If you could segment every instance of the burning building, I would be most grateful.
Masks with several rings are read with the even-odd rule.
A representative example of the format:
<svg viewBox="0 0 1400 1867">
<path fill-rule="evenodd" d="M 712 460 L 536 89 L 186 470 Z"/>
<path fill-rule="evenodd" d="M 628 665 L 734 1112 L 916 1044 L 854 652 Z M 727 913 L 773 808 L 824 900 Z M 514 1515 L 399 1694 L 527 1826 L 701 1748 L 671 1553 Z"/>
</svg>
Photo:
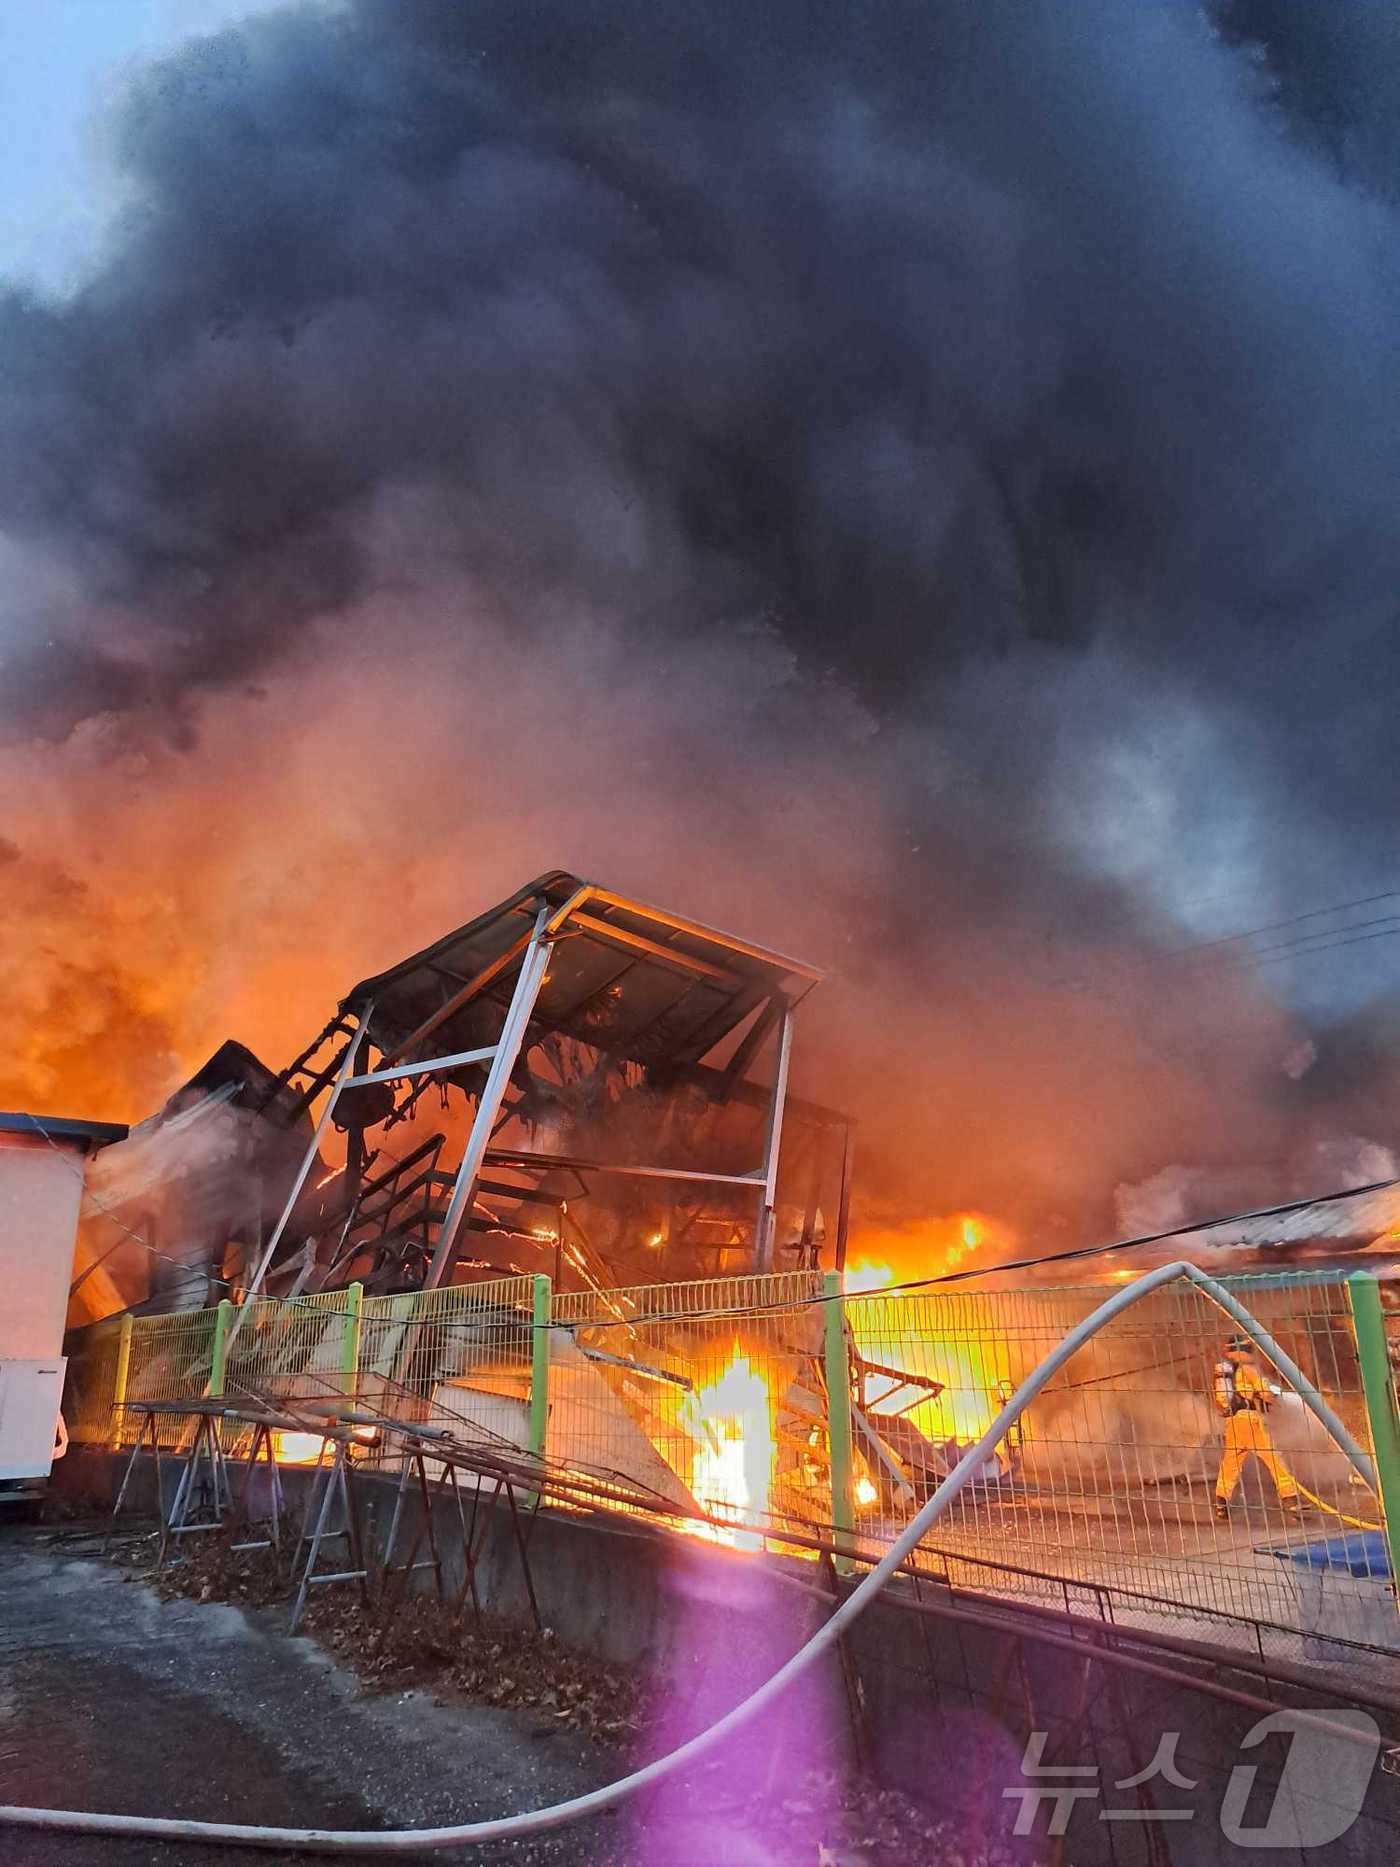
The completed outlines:
<svg viewBox="0 0 1400 1867">
<path fill-rule="evenodd" d="M 392 967 L 354 986 L 316 1038 L 279 1074 L 229 1042 L 105 1163 L 101 1200 L 83 1229 L 76 1322 L 131 1304 L 198 1307 L 227 1289 L 292 1297 L 359 1283 L 372 1294 L 427 1289 L 522 1271 L 548 1271 L 560 1290 L 842 1262 L 850 1197 L 851 1129 L 844 1117 L 788 1091 L 794 1014 L 820 976 L 812 966 L 556 871 Z"/>
<path fill-rule="evenodd" d="M 732 1542 L 760 1535 L 764 1523 L 824 1521 L 832 1478 L 823 1425 L 832 1393 L 847 1389 L 859 1506 L 905 1516 L 988 1425 L 1034 1359 L 1036 1327 L 1007 1328 L 994 1296 L 902 1294 L 897 1286 L 952 1272 L 990 1273 L 1016 1248 L 1012 1233 L 986 1214 L 964 1213 L 858 1239 L 844 1287 L 852 1297 L 839 1338 L 830 1338 L 819 1273 L 846 1269 L 853 1155 L 850 1121 L 790 1090 L 796 1016 L 821 974 L 802 961 L 556 870 L 350 990 L 323 1027 L 280 1072 L 232 1041 L 96 1165 L 69 1310 L 74 1322 L 125 1310 L 209 1312 L 226 1294 L 243 1299 L 236 1381 L 282 1402 L 344 1394 L 343 1299 L 368 1300 L 350 1364 L 361 1396 L 391 1412 L 544 1454 L 559 1467 L 615 1481 Z M 1147 1478 L 1176 1478 L 1199 1458 L 1213 1425 L 1195 1363 L 1167 1395 L 1121 1405 L 1114 1436 L 1169 1440 Z M 1009 1476 L 1013 1450 L 1025 1471 L 1097 1479 L 1102 1456 L 1063 1448 L 1100 1441 L 1053 1397 L 1027 1419 L 982 1475 L 993 1490 Z M 198 1391 L 214 1364 L 209 1333 L 156 1343 L 131 1398 Z M 548 1371 L 532 1364 L 531 1277 L 548 1284 Z M 1270 1241 L 1238 1222 L 1200 1240 L 1237 1254 Z M 1353 1232 L 1394 1217 L 1371 1197 L 1347 1221 Z M 531 1406 L 547 1379 L 548 1410 L 536 1421 Z"/>
</svg>

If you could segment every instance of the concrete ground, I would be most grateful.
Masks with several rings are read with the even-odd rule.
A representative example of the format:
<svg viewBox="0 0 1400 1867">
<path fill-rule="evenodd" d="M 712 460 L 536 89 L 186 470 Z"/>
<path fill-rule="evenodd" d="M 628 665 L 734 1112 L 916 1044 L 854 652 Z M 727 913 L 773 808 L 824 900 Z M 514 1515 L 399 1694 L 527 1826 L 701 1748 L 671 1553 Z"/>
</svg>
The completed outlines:
<svg viewBox="0 0 1400 1867">
<path fill-rule="evenodd" d="M 0 1802 L 275 1824 L 378 1828 L 452 1823 L 545 1805 L 606 1781 L 615 1773 L 605 1753 L 579 1736 L 509 1710 L 436 1702 L 422 1693 L 374 1698 L 311 1641 L 274 1634 L 236 1608 L 160 1598 L 110 1565 L 67 1556 L 32 1530 L 0 1528 Z M 248 1850 L 0 1829 L 0 1859 L 9 1867 L 220 1867 L 276 1858 Z M 628 1856 L 623 1817 L 608 1816 L 518 1845 L 397 1857 L 425 1861 L 595 1863 Z"/>
<path fill-rule="evenodd" d="M 614 1753 L 550 1714 L 492 1707 L 429 1690 L 375 1692 L 315 1640 L 286 1636 L 286 1601 L 250 1610 L 181 1595 L 168 1600 L 99 1554 L 105 1521 L 58 1529 L 0 1527 L 0 1803 L 276 1825 L 374 1830 L 446 1825 L 544 1807 L 615 1779 L 629 1767 Z M 394 1855 L 409 1862 L 615 1867 L 902 1867 L 956 1860 L 964 1867 L 1036 1867 L 1042 1855 L 1032 1842 L 1005 1843 L 1002 1804 L 935 1813 L 890 1786 L 835 1770 L 849 1714 L 831 1673 L 789 1694 L 780 1713 L 620 1811 L 515 1844 Z M 670 1684 L 642 1713 L 641 1755 L 658 1754 L 709 1723 L 778 1665 L 808 1625 L 806 1596 L 796 1623 L 772 1614 L 771 1580 L 687 1548 L 689 1596 L 675 1610 L 686 1655 L 682 1690 Z M 316 1858 L 178 1842 L 124 1841 L 0 1827 L 3 1867 L 243 1867 Z M 743 1606 L 745 1584 L 769 1610 L 761 1625 Z M 586 1648 L 557 1669 L 562 1692 Z M 357 1624 L 354 1614 L 334 1619 L 335 1639 Z M 560 1546 L 580 1564 L 589 1545 Z"/>
</svg>

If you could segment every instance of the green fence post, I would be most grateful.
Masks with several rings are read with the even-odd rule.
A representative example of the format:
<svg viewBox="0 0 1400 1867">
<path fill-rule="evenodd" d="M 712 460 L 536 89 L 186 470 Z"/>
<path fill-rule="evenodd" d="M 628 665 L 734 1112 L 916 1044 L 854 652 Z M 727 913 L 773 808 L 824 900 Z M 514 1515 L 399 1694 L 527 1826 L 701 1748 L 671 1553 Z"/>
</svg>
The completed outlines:
<svg viewBox="0 0 1400 1867">
<path fill-rule="evenodd" d="M 550 1328 L 552 1305 L 552 1283 L 548 1275 L 536 1274 L 533 1281 L 532 1348 L 528 1449 L 533 1457 L 544 1458 L 547 1442 L 549 1365 L 550 1361 Z M 531 1508 L 537 1501 L 537 1494 L 530 1498 Z"/>
<path fill-rule="evenodd" d="M 211 1397 L 222 1397 L 225 1391 L 226 1356 L 229 1327 L 234 1307 L 229 1298 L 220 1301 L 216 1308 L 208 1392 Z"/>
<path fill-rule="evenodd" d="M 850 1408 L 850 1379 L 842 1273 L 831 1270 L 824 1277 L 824 1356 L 828 1419 L 828 1441 L 831 1484 L 831 1515 L 836 1545 L 852 1544 L 855 1521 L 853 1499 L 853 1459 Z M 847 1574 L 853 1566 L 848 1560 L 837 1558 L 837 1567 Z"/>
<path fill-rule="evenodd" d="M 121 1318 L 113 1395 L 110 1434 L 110 1443 L 113 1450 L 120 1449 L 124 1416 L 122 1411 L 127 1393 L 133 1323 L 133 1316 L 129 1312 Z"/>
<path fill-rule="evenodd" d="M 1359 1271 L 1346 1279 L 1376 1468 L 1377 1487 L 1386 1529 L 1392 1580 L 1400 1589 L 1400 1427 L 1394 1378 L 1390 1365 L 1385 1318 L 1375 1275 Z"/>
<path fill-rule="evenodd" d="M 362 1336 L 362 1309 L 364 1292 L 362 1284 L 356 1282 L 348 1286 L 341 1368 L 345 1393 L 353 1399 L 358 1393 L 358 1378 Z"/>
</svg>

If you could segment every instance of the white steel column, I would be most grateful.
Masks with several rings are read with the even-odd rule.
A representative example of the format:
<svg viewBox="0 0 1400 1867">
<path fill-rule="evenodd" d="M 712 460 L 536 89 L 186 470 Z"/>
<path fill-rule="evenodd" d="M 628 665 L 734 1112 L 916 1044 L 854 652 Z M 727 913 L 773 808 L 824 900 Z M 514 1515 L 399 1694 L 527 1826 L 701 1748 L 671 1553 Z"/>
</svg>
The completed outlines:
<svg viewBox="0 0 1400 1867">
<path fill-rule="evenodd" d="M 776 1075 L 767 1126 L 763 1171 L 764 1181 L 758 1209 L 755 1239 L 755 1268 L 760 1272 L 771 1270 L 774 1247 L 776 1187 L 789 1072 L 792 1032 L 792 1007 L 785 1003 L 780 1024 Z"/>
<path fill-rule="evenodd" d="M 243 1302 L 236 1312 L 225 1341 L 225 1354 L 237 1337 L 261 1286 L 302 1190 L 341 1091 L 350 1077 L 373 1007 L 371 1002 L 363 1010 L 348 1044 L 341 1066 L 315 1127 L 312 1138 L 280 1215 L 245 1293 Z"/>
<path fill-rule="evenodd" d="M 485 1085 L 481 1092 L 476 1112 L 424 1286 L 425 1290 L 439 1286 L 450 1264 L 455 1239 L 469 1211 L 505 1090 L 519 1054 L 553 948 L 553 939 L 546 934 L 547 907 L 539 912 Z"/>
</svg>

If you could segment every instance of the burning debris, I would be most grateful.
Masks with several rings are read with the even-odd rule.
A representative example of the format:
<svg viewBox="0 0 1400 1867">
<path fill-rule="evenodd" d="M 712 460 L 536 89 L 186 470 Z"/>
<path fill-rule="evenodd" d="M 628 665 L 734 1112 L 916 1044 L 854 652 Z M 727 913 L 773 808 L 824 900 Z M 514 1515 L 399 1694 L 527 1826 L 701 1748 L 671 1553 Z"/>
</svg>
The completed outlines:
<svg viewBox="0 0 1400 1867">
<path fill-rule="evenodd" d="M 609 1501 L 741 1552 L 777 1545 L 815 1555 L 835 1521 L 877 1539 L 911 1517 L 984 1432 L 1037 1359 L 1037 1330 L 1005 1321 L 986 1276 L 1018 1249 L 1011 1230 L 983 1210 L 850 1236 L 852 1133 L 847 1119 L 789 1090 L 797 1012 L 820 975 L 806 964 L 557 870 L 348 993 L 324 1027 L 279 1074 L 229 1043 L 151 1120 L 102 1156 L 104 1196 L 86 1221 L 76 1299 L 89 1315 L 118 1299 L 215 1324 L 160 1338 L 123 1377 L 126 1408 L 165 1396 L 241 1395 L 280 1410 L 271 1452 L 281 1464 L 317 1464 L 325 1445 L 313 1415 L 347 1395 L 391 1421 L 543 1462 Z M 1132 1443 L 1138 1487 L 1191 1480 L 1215 1428 L 1194 1362 L 1147 1399 L 1126 1391 L 1098 1405 L 1114 1429 L 1095 1433 L 1079 1393 L 1050 1390 L 985 1454 L 960 1513 L 1014 1514 L 1039 1485 L 1093 1493 Z M 1330 1496 L 1346 1477 L 1300 1419 L 1292 1446 Z M 838 1395 L 852 1431 L 840 1478 L 825 1426 Z M 1098 1347 L 1085 1355 L 1085 1391 L 1126 1371 Z M 927 1280 L 972 1274 L 979 1288 L 931 1300 Z M 1045 1296 L 1063 1330 L 1073 1327 L 1083 1300 Z M 210 1306 L 227 1291 L 244 1300 L 217 1323 Z M 1368 1194 L 1349 1222 L 1361 1226 L 1382 1215 Z M 1232 1248 L 1250 1233 L 1238 1224 L 1219 1228 Z"/>
<path fill-rule="evenodd" d="M 696 1524 L 694 1533 L 739 1548 L 762 1548 L 761 1527 L 767 1522 L 776 1450 L 769 1387 L 763 1376 L 740 1351 L 737 1341 L 725 1372 L 687 1397 L 685 1423 L 696 1442 L 688 1489 L 702 1509 L 718 1517 L 732 1517 L 736 1527 L 731 1530 L 716 1524 Z"/>
<path fill-rule="evenodd" d="M 849 1203 L 849 1123 L 787 1092 L 794 1012 L 820 976 L 812 967 L 556 872 L 350 993 L 322 1031 L 279 1076 L 230 1043 L 112 1158 L 85 1249 L 93 1268 L 86 1315 L 171 1292 L 188 1304 L 229 1288 L 294 1297 L 360 1283 L 370 1292 L 394 1292 L 546 1269 L 557 1286 L 600 1290 L 659 1276 L 673 1278 L 841 1261 Z M 117 1275 L 140 1267 L 140 1247 L 108 1249 L 113 1219 L 154 1247 L 144 1290 Z"/>
</svg>

